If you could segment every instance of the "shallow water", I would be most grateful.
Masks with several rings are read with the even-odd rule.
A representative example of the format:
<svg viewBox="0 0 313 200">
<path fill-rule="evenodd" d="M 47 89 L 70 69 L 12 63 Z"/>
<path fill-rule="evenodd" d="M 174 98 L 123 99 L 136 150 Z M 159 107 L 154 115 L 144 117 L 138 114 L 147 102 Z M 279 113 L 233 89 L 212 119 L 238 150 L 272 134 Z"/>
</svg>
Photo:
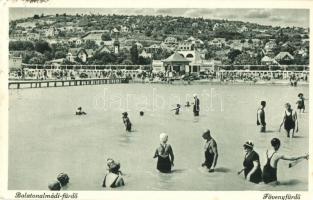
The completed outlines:
<svg viewBox="0 0 313 200">
<path fill-rule="evenodd" d="M 274 136 L 282 140 L 281 152 L 290 155 L 298 155 L 308 152 L 309 122 L 308 113 L 300 114 L 299 119 L 299 132 L 296 138 L 291 141 L 284 134 L 277 131 L 283 115 L 285 102 L 291 102 L 294 108 L 297 98 L 297 94 L 301 92 L 308 98 L 309 87 L 270 86 L 262 85 L 255 86 L 233 85 L 174 85 L 123 84 L 119 85 L 107 85 L 32 89 L 10 90 L 9 115 L 9 189 L 21 189 L 46 190 L 49 182 L 55 180 L 58 173 L 65 172 L 69 174 L 70 178 L 69 190 L 102 190 L 101 185 L 106 169 L 106 159 L 110 157 L 120 161 L 122 171 L 125 175 L 126 186 L 117 190 L 308 190 L 308 162 L 304 161 L 292 168 L 288 168 L 288 162 L 280 161 L 278 169 L 278 178 L 283 184 L 275 187 L 262 184 L 256 185 L 245 181 L 243 177 L 237 175 L 237 171 L 241 169 L 244 153 L 241 145 L 248 140 L 252 140 L 255 145 L 255 151 L 260 154 L 262 167 L 265 163 L 265 151 L 270 148 L 270 141 Z M 175 156 L 175 165 L 171 174 L 161 174 L 156 171 L 156 161 L 153 157 L 155 149 L 159 144 L 159 135 L 162 131 L 169 134 L 169 142 L 173 148 Z M 200 167 L 204 157 L 202 133 L 205 128 L 211 129 L 212 135 L 218 143 L 219 158 L 215 173 L 209 173 Z M 188 108 L 183 107 L 179 116 L 174 115 L 174 111 L 170 111 L 178 103 L 183 105 L 187 100 L 192 101 L 192 93 L 197 93 L 200 98 L 200 118 L 194 118 L 192 114 L 192 107 Z M 256 110 L 261 100 L 267 100 L 266 117 L 268 133 L 259 133 L 256 124 Z M 126 133 L 121 117 L 121 113 L 126 110 L 133 124 L 134 132 Z M 78 106 L 82 106 L 83 110 L 87 112 L 87 116 L 75 116 L 74 112 Z M 139 110 L 145 111 L 145 116 L 139 116 Z M 308 101 L 305 108 L 309 110 Z"/>
</svg>

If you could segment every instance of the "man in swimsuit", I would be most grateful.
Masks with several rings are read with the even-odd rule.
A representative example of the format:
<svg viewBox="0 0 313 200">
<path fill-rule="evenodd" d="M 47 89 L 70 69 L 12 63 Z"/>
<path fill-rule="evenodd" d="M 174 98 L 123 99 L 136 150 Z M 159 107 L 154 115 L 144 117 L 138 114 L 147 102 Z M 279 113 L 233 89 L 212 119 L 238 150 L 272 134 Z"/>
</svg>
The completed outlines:
<svg viewBox="0 0 313 200">
<path fill-rule="evenodd" d="M 200 106 L 200 101 L 196 94 L 193 95 L 195 102 L 194 103 L 193 110 L 194 116 L 199 116 Z"/>
<path fill-rule="evenodd" d="M 258 110 L 257 113 L 257 123 L 258 127 L 260 124 L 261 126 L 260 132 L 266 132 L 266 126 L 265 117 L 265 113 L 264 109 L 266 105 L 266 102 L 265 101 L 261 101 L 261 106 Z"/>
<path fill-rule="evenodd" d="M 290 133 L 292 138 L 294 137 L 294 133 L 295 131 L 298 132 L 298 126 L 297 113 L 292 108 L 291 110 L 291 106 L 288 102 L 287 104 L 286 102 L 285 107 L 286 110 L 285 110 L 282 122 L 280 126 L 279 131 L 279 133 L 283 124 L 287 134 L 287 137 L 290 137 Z"/>
<path fill-rule="evenodd" d="M 217 145 L 215 140 L 211 137 L 210 131 L 208 128 L 203 134 L 202 136 L 204 140 L 206 140 L 204 147 L 205 159 L 204 163 L 202 163 L 202 167 L 206 166 L 209 170 L 209 172 L 214 172 L 215 167 L 217 162 L 218 156 Z"/>
<path fill-rule="evenodd" d="M 273 147 L 273 151 L 269 152 L 268 153 L 268 149 L 266 153 L 267 157 L 267 162 L 264 167 L 263 169 L 263 173 L 262 177 L 265 184 L 271 183 L 278 184 L 280 183 L 277 180 L 277 166 L 278 162 L 280 159 L 285 160 L 293 161 L 301 159 L 308 159 L 308 155 L 301 156 L 297 157 L 292 157 L 283 155 L 278 152 L 280 145 L 281 144 L 279 139 L 277 138 L 273 138 L 271 141 L 271 146 Z"/>
</svg>

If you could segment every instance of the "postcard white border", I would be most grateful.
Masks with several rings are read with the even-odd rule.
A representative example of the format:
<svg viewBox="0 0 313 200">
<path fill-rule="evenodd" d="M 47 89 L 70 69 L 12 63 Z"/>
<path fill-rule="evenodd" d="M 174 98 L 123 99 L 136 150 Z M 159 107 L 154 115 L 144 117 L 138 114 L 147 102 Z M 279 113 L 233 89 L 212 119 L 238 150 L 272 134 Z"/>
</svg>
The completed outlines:
<svg viewBox="0 0 313 200">
<path fill-rule="evenodd" d="M 1 44 L 0 49 L 0 111 L 0 161 L 0 199 L 14 199 L 16 191 L 7 191 L 8 161 L 8 81 L 7 77 L 8 71 L 8 61 L 8 7 L 50 7 L 58 8 L 62 7 L 75 8 L 156 8 L 293 8 L 291 9 L 299 8 L 310 9 L 310 29 L 312 26 L 312 17 L 313 1 L 301 1 L 293 0 L 285 1 L 277 0 L 275 1 L 271 0 L 255 1 L 249 0 L 245 1 L 239 0 L 222 0 L 218 1 L 192 0 L 175 0 L 169 1 L 163 0 L 155 1 L 133 0 L 116 0 L 112 1 L 90 0 L 86 1 L 80 0 L 51 0 L 45 3 L 36 4 L 32 3 L 26 3 L 20 0 L 18 1 L 2 0 L 0 3 L 1 6 L 0 11 L 1 22 L 0 35 Z M 212 191 L 204 191 L 200 192 L 188 191 L 173 192 L 137 191 L 136 192 L 130 191 L 64 191 L 68 193 L 77 192 L 80 199 L 108 199 L 112 200 L 127 199 L 147 199 L 151 200 L 168 199 L 210 199 L 215 200 L 238 199 L 261 200 L 266 192 L 274 195 L 301 194 L 301 200 L 308 200 L 313 198 L 313 189 L 312 184 L 313 176 L 312 159 L 311 157 L 309 168 L 309 191 L 305 192 L 289 191 L 282 191 L 278 192 L 272 191 L 220 191 L 216 192 Z M 313 112 L 312 99 L 313 99 L 312 92 L 313 89 L 310 83 L 310 119 L 312 119 Z M 312 153 L 313 137 L 310 135 L 309 142 L 310 140 L 309 152 Z M 19 192 L 32 192 L 40 194 L 44 191 L 17 191 Z M 310 120 L 309 128 L 310 134 L 312 134 L 312 128 L 313 124 Z M 310 63 L 312 63 L 312 58 L 313 54 L 311 51 L 310 58 Z M 312 42 L 310 42 L 310 48 L 312 52 Z M 312 38 L 312 31 L 310 31 L 310 38 Z M 312 75 L 312 68 L 310 72 Z M 310 82 L 312 80 L 310 75 Z"/>
</svg>

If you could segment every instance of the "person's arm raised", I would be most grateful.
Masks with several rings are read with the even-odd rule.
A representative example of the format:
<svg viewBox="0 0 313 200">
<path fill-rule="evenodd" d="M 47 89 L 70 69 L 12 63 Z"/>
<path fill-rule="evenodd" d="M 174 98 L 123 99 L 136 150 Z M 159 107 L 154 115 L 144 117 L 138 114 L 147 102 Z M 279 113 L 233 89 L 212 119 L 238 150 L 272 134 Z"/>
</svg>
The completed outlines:
<svg viewBox="0 0 313 200">
<path fill-rule="evenodd" d="M 280 158 L 283 160 L 296 161 L 294 160 L 304 159 L 308 159 L 308 154 L 305 154 L 307 155 L 295 157 L 282 155 Z"/>
</svg>

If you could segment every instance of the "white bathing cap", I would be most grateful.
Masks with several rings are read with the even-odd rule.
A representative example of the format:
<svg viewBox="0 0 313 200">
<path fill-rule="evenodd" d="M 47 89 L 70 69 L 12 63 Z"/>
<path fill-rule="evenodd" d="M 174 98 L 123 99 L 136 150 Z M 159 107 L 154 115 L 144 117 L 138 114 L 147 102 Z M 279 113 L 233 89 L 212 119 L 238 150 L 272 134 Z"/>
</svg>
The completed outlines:
<svg viewBox="0 0 313 200">
<path fill-rule="evenodd" d="M 161 142 L 165 141 L 168 137 L 169 136 L 165 133 L 161 133 L 160 136 L 160 140 Z"/>
</svg>

